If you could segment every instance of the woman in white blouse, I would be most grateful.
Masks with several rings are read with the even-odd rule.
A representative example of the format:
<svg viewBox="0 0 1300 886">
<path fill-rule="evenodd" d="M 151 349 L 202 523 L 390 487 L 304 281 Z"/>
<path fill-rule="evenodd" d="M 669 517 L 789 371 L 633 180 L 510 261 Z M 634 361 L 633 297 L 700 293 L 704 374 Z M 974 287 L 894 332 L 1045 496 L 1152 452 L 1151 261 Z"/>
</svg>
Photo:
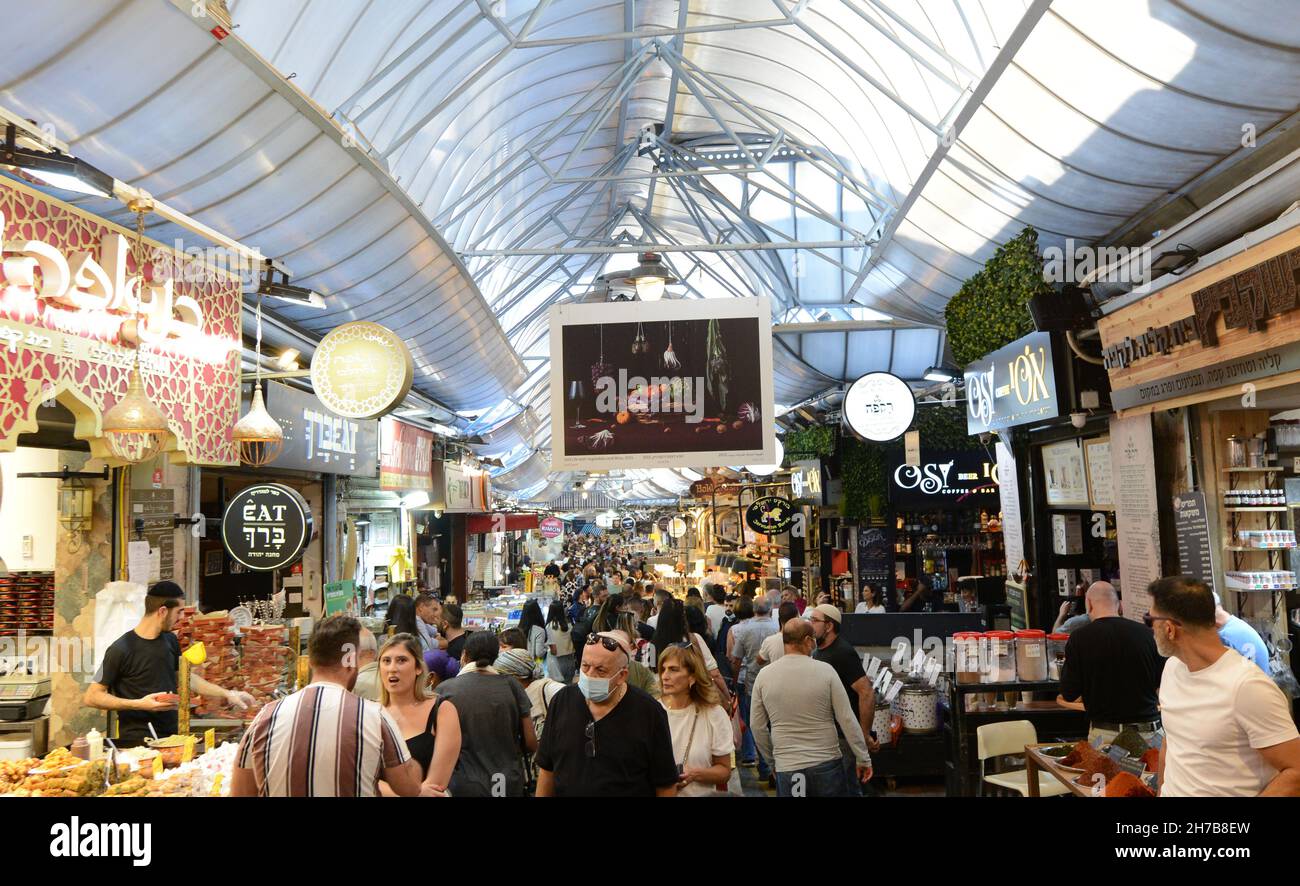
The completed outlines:
<svg viewBox="0 0 1300 886">
<path fill-rule="evenodd" d="M 696 647 L 688 641 L 685 645 L 670 646 L 658 654 L 658 672 L 662 690 L 661 702 L 668 714 L 675 761 L 679 767 L 678 796 L 691 797 L 726 796 L 733 769 L 734 737 L 731 721 L 727 711 L 719 702 L 719 698 Z"/>
</svg>

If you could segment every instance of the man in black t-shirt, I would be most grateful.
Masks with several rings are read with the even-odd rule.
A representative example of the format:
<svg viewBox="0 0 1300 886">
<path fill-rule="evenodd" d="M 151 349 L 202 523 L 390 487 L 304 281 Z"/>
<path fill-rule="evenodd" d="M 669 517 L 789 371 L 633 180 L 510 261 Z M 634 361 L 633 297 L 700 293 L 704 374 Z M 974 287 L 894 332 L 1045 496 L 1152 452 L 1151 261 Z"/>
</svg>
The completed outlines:
<svg viewBox="0 0 1300 886">
<path fill-rule="evenodd" d="M 537 796 L 630 797 L 675 796 L 678 776 L 668 719 L 664 708 L 648 694 L 628 685 L 628 665 L 632 652 L 629 640 L 621 631 L 591 633 L 584 651 L 578 685 L 567 686 L 555 695 L 548 710 L 545 728 L 535 760 L 539 770 Z"/>
<path fill-rule="evenodd" d="M 842 612 L 832 604 L 823 603 L 808 611 L 817 646 L 812 658 L 831 665 L 839 676 L 871 752 L 879 751 L 879 744 L 871 738 L 871 729 L 874 717 L 875 701 L 874 689 L 864 670 L 861 659 L 853 646 L 839 635 Z M 853 791 L 859 783 L 856 776 L 857 756 L 837 726 L 848 786 Z"/>
<path fill-rule="evenodd" d="M 1090 720 L 1089 741 L 1098 737 L 1110 742 L 1127 726 L 1134 727 L 1150 745 L 1160 729 L 1158 692 L 1165 661 L 1157 651 L 1152 630 L 1140 623 L 1121 616 L 1118 595 L 1114 587 L 1106 582 L 1095 582 L 1088 589 L 1084 603 L 1091 623 L 1073 630 L 1066 646 L 1059 702 L 1067 706 L 1086 711 Z"/>
<path fill-rule="evenodd" d="M 163 581 L 151 586 L 145 598 L 145 613 L 138 625 L 110 645 L 84 697 L 86 706 L 118 712 L 118 735 L 114 741 L 120 748 L 139 746 L 150 733 L 150 724 L 160 738 L 175 734 L 178 728 L 177 688 L 180 648 L 173 630 L 183 597 L 183 590 L 175 582 Z M 255 700 L 245 692 L 225 690 L 191 673 L 191 691 L 206 696 L 220 698 L 241 711 Z"/>
</svg>

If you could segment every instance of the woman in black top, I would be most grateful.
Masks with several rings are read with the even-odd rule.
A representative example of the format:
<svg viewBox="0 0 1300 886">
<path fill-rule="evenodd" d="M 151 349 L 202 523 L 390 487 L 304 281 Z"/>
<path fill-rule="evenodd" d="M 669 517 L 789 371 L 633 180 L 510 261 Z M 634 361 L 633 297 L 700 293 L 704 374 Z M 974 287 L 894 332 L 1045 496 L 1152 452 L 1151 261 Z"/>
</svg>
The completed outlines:
<svg viewBox="0 0 1300 886">
<path fill-rule="evenodd" d="M 418 638 L 420 636 L 416 623 L 416 606 L 413 598 L 399 593 L 390 602 L 386 612 L 385 631 L 391 626 L 394 630 L 394 634 L 410 634 Z"/>
<path fill-rule="evenodd" d="M 459 717 L 453 704 L 429 693 L 426 689 L 429 679 L 419 641 L 410 633 L 399 633 L 388 639 L 379 652 L 380 703 L 397 724 L 407 744 L 409 754 L 420 763 L 424 778 L 420 796 L 448 796 L 447 786 L 460 753 L 461 739 Z M 380 791 L 385 796 L 394 796 L 386 783 L 380 782 Z"/>
</svg>

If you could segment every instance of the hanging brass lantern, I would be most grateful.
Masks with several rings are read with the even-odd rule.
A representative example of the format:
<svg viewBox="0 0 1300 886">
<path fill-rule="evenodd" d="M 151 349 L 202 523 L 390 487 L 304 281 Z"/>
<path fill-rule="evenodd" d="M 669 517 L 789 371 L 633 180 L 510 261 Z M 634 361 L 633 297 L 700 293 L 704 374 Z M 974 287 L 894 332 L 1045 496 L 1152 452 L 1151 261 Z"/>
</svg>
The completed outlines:
<svg viewBox="0 0 1300 886">
<path fill-rule="evenodd" d="M 232 430 L 232 438 L 239 447 L 241 460 L 245 465 L 261 467 L 275 460 L 283 449 L 283 429 L 266 408 L 260 383 L 255 383 L 249 410 L 236 424 Z"/>
<path fill-rule="evenodd" d="M 103 433 L 111 453 L 116 458 L 131 464 L 137 464 L 153 458 L 161 449 L 169 430 L 165 415 L 146 397 L 138 365 L 131 368 L 126 396 L 103 415 Z"/>
</svg>

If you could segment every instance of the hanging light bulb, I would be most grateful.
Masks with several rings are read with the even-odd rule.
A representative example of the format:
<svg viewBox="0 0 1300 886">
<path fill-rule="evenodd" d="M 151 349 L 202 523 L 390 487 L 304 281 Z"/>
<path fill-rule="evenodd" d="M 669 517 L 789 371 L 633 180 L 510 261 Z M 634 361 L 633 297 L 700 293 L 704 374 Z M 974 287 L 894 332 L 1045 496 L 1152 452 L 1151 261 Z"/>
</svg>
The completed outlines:
<svg viewBox="0 0 1300 886">
<path fill-rule="evenodd" d="M 261 382 L 261 298 L 257 306 L 256 342 L 255 346 L 256 376 L 249 410 L 236 424 L 232 430 L 232 439 L 239 446 L 241 462 L 247 465 L 257 467 L 265 466 L 277 458 L 283 447 L 283 429 L 265 407 Z"/>
<path fill-rule="evenodd" d="M 137 344 L 134 364 L 129 372 L 127 394 L 103 415 L 102 429 L 109 451 L 115 458 L 130 464 L 137 464 L 152 458 L 161 450 L 166 438 L 170 433 L 166 417 L 146 396 L 140 370 L 140 345 Z M 137 214 L 137 224 L 135 250 L 136 272 L 142 288 L 145 262 L 143 239 L 145 215 L 154 208 L 151 200 L 139 199 L 130 201 L 129 208 Z M 139 318 L 137 313 L 136 323 L 138 328 Z"/>
</svg>

